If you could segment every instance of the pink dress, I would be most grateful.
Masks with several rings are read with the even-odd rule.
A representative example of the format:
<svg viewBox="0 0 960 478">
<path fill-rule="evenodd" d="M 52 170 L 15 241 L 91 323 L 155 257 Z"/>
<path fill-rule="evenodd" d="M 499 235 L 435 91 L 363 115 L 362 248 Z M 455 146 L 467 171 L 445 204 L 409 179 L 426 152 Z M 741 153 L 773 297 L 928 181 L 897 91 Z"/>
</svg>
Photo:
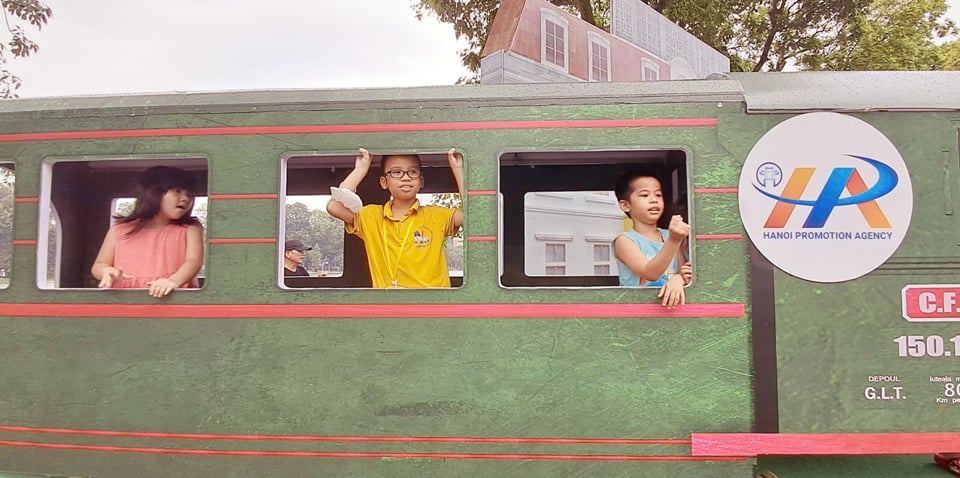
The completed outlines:
<svg viewBox="0 0 960 478">
<path fill-rule="evenodd" d="M 187 239 L 187 225 L 169 224 L 159 229 L 143 229 L 131 235 L 127 233 L 133 229 L 133 223 L 125 223 L 113 225 L 115 235 L 114 266 L 122 270 L 124 275 L 135 277 L 128 279 L 124 279 L 113 283 L 112 288 L 149 288 L 148 283 L 154 280 L 171 276 L 183 265 L 186 259 Z M 193 278 L 181 287 L 198 287 L 197 279 Z"/>
</svg>

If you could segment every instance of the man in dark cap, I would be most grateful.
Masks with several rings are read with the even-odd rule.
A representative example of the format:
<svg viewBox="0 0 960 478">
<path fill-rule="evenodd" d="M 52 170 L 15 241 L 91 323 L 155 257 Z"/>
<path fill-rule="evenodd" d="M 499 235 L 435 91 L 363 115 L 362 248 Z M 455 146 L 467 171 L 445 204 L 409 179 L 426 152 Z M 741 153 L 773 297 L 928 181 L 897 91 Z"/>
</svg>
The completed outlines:
<svg viewBox="0 0 960 478">
<path fill-rule="evenodd" d="M 313 249 L 305 246 L 300 240 L 288 240 L 285 242 L 284 265 L 284 276 L 309 276 L 308 272 L 303 266 L 305 252 Z"/>
</svg>

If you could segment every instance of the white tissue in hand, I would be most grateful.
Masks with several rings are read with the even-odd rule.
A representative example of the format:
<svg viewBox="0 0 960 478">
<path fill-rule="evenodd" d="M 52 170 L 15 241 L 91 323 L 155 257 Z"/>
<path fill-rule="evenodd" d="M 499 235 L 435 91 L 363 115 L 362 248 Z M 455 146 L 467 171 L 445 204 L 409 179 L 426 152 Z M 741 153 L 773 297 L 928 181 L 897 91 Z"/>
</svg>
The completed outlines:
<svg viewBox="0 0 960 478">
<path fill-rule="evenodd" d="M 352 191 L 335 187 L 330 187 L 332 199 L 339 202 L 354 213 L 359 213 L 362 208 L 362 202 L 360 197 Z"/>
</svg>

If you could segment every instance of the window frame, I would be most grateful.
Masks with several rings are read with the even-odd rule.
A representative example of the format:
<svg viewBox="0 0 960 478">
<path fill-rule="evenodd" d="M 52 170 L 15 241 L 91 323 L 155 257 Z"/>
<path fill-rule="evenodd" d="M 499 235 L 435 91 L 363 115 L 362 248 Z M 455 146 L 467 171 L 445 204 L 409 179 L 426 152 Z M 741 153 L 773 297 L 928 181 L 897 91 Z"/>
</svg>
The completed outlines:
<svg viewBox="0 0 960 478">
<path fill-rule="evenodd" d="M 593 259 L 594 275 L 601 275 L 597 273 L 597 267 L 606 267 L 607 273 L 603 275 L 609 275 L 612 270 L 612 264 L 613 260 L 611 243 L 593 243 Z M 598 248 L 606 248 L 606 257 L 603 259 L 598 259 Z"/>
<path fill-rule="evenodd" d="M 588 68 L 589 72 L 588 77 L 589 81 L 596 82 L 612 82 L 611 61 L 611 44 L 609 40 L 598 34 L 592 31 L 587 33 L 588 40 L 589 62 Z M 602 73 L 606 74 L 606 78 L 598 78 L 595 74 L 595 62 L 598 58 L 594 51 L 594 45 L 603 48 L 604 56 L 599 58 L 604 64 L 605 69 L 601 69 Z"/>
<path fill-rule="evenodd" d="M 5 265 L 0 267 L 0 290 L 7 289 L 13 279 L 14 242 L 15 234 L 14 226 L 15 222 L 16 206 L 16 163 L 11 160 L 0 158 L 0 169 L 7 170 L 12 178 L 9 185 L 10 191 L 10 200 L 9 204 L 0 204 L 0 209 L 4 209 L 8 208 L 10 213 L 9 235 L 10 243 L 3 245 L 10 252 L 5 258 Z"/>
<path fill-rule="evenodd" d="M 695 218 L 691 216 L 693 209 L 693 191 L 690 177 L 693 161 L 690 151 L 684 146 L 621 150 L 514 150 L 501 152 L 498 161 L 498 275 L 500 288 L 569 288 L 574 289 L 619 288 L 619 279 L 615 269 L 612 244 L 617 235 L 624 230 L 624 216 L 617 205 L 616 231 L 573 232 L 573 236 L 555 228 L 543 230 L 531 229 L 528 208 L 535 213 L 543 208 L 541 204 L 527 205 L 527 196 L 535 192 L 559 198 L 572 192 L 605 192 L 613 196 L 613 184 L 617 176 L 629 170 L 646 165 L 654 169 L 664 186 L 670 200 L 678 202 L 660 220 L 666 224 L 672 211 L 684 215 L 685 219 L 695 227 Z M 540 242 L 564 236 L 563 241 L 610 244 L 609 276 L 593 276 L 593 251 L 589 252 L 588 270 L 581 267 L 571 276 L 539 276 L 532 272 L 544 269 L 531 269 L 531 236 Z M 696 242 L 692 234 L 683 253 L 693 258 Z M 541 251 L 539 257 L 545 257 Z"/>
<path fill-rule="evenodd" d="M 540 8 L 541 17 L 540 26 L 541 30 L 540 43 L 541 65 L 565 73 L 569 73 L 569 21 L 561 15 L 547 8 Z M 563 64 L 559 64 L 548 60 L 548 38 L 547 25 L 548 21 L 558 27 L 563 29 L 563 51 L 561 52 L 554 46 L 553 50 L 563 54 Z"/>
<path fill-rule="evenodd" d="M 343 235 L 342 270 L 340 275 L 300 277 L 284 275 L 284 242 L 288 239 L 306 240 L 300 237 L 287 237 L 286 215 L 287 211 L 287 198 L 294 196 L 330 196 L 329 188 L 337 186 L 355 168 L 356 150 L 323 152 L 317 151 L 289 152 L 280 157 L 277 229 L 276 271 L 275 285 L 282 290 L 381 290 L 372 287 L 364 247 L 362 240 L 346 232 L 341 222 L 340 229 Z M 457 194 L 455 182 L 450 172 L 447 151 L 428 150 L 418 151 L 370 148 L 374 163 L 360 185 L 358 193 L 366 204 L 384 204 L 389 197 L 389 193 L 378 188 L 381 174 L 380 159 L 383 155 L 417 154 L 421 159 L 426 191 L 417 196 L 428 196 L 432 194 Z M 465 270 L 466 266 L 467 249 L 462 226 L 458 235 L 444 238 L 452 290 L 461 289 L 466 279 L 464 269 L 459 271 L 449 268 L 451 262 L 450 247 L 458 248 Z M 291 183 L 290 169 L 300 169 L 304 171 Z M 306 187 L 313 188 L 326 193 L 309 194 L 299 191 Z M 430 190 L 439 185 L 448 185 L 454 190 Z M 315 181 L 316 174 L 321 176 L 322 184 Z M 397 289 L 402 290 L 423 290 L 419 289 Z M 461 154 L 468 154 L 457 148 Z M 291 193 L 291 187 L 297 190 Z"/>
<path fill-rule="evenodd" d="M 565 276 L 567 263 L 566 256 L 566 244 L 558 242 L 546 242 L 544 245 L 544 275 L 551 276 Z M 556 274 L 557 270 L 562 273 Z"/>
<path fill-rule="evenodd" d="M 647 58 L 641 58 L 641 65 L 642 81 L 660 81 L 660 65 L 653 61 Z M 648 78 L 647 71 L 653 72 L 657 76 L 654 78 Z"/>
<path fill-rule="evenodd" d="M 105 233 L 113 223 L 111 211 L 116 198 L 131 197 L 120 187 L 107 191 L 113 194 L 103 194 L 101 198 L 110 198 L 105 204 L 104 219 L 108 227 L 98 236 L 74 234 L 86 238 L 71 246 L 92 252 L 91 258 L 84 254 L 79 268 L 73 263 L 69 274 L 78 286 L 62 286 L 63 278 L 64 236 L 64 212 L 52 207 L 56 165 L 68 163 L 87 164 L 89 173 L 134 174 L 150 167 L 160 165 L 179 167 L 191 171 L 196 171 L 205 181 L 202 185 L 204 189 L 198 196 L 208 197 L 210 161 L 205 154 L 174 153 L 169 155 L 127 156 L 50 157 L 43 160 L 41 166 L 38 207 L 35 285 L 39 290 L 64 290 L 105 291 L 96 287 L 89 270 L 100 248 Z M 51 250 L 50 238 L 51 220 L 55 220 L 56 228 L 55 248 Z M 115 291 L 144 294 L 144 289 L 109 289 Z M 197 293 L 205 287 L 201 284 L 199 288 L 182 289 L 183 293 Z M 203 242 L 206 251 L 209 244 L 208 234 L 205 228 Z M 208 265 L 208 258 L 205 253 L 202 269 Z M 52 278 L 48 271 L 51 259 L 53 263 Z M 131 179 L 126 185 L 136 185 L 135 179 Z"/>
</svg>

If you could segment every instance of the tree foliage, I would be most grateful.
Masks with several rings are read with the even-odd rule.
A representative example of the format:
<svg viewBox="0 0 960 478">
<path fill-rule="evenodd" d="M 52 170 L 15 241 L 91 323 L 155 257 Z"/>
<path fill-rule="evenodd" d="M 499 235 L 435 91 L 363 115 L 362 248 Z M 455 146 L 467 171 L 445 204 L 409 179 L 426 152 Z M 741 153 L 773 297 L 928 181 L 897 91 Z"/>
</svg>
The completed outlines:
<svg viewBox="0 0 960 478">
<path fill-rule="evenodd" d="M 835 42 L 822 50 L 819 55 L 811 55 L 803 59 L 803 66 L 807 69 L 840 70 L 911 70 L 958 69 L 945 61 L 946 48 L 937 45 L 934 41 L 955 34 L 955 27 L 952 21 L 944 18 L 948 7 L 944 0 L 874 0 L 870 10 L 847 24 L 845 29 L 839 33 Z"/>
<path fill-rule="evenodd" d="M 943 64 L 944 69 L 949 70 L 960 70 L 960 41 L 952 41 L 954 42 L 947 43 L 941 46 L 939 50 Z"/>
<path fill-rule="evenodd" d="M 49 7 L 38 0 L 0 0 L 0 4 L 3 8 L 4 23 L 9 34 L 9 40 L 0 43 L 0 98 L 7 98 L 16 97 L 15 91 L 21 87 L 21 80 L 6 68 L 9 59 L 23 58 L 38 51 L 39 45 L 28 38 L 21 22 L 40 30 L 45 26 L 52 15 L 52 11 Z"/>
<path fill-rule="evenodd" d="M 698 38 L 729 57 L 732 71 L 780 71 L 791 68 L 808 69 L 876 70 L 881 69 L 939 69 L 960 63 L 959 47 L 952 45 L 937 46 L 937 42 L 956 36 L 956 26 L 945 16 L 948 6 L 945 0 L 643 0 L 649 5 Z M 418 18 L 428 14 L 453 25 L 456 37 L 467 40 L 467 48 L 459 52 L 465 66 L 474 75 L 479 74 L 480 54 L 500 2 L 496 0 L 419 0 L 413 7 Z M 549 0 L 554 4 L 565 8 L 590 23 L 605 28 L 609 22 L 609 0 Z"/>
</svg>

